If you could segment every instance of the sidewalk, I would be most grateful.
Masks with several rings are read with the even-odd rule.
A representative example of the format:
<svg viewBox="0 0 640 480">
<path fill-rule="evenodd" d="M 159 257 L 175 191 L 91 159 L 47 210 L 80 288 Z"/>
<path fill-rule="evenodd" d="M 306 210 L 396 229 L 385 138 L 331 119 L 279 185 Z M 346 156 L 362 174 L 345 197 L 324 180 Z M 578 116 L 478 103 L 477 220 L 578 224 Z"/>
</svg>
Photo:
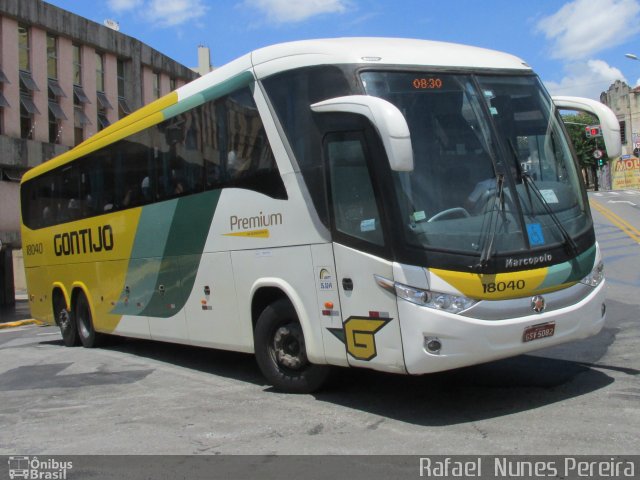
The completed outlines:
<svg viewBox="0 0 640 480">
<path fill-rule="evenodd" d="M 29 303 L 27 299 L 23 299 L 20 297 L 16 298 L 15 306 L 11 307 L 0 307 L 0 329 L 9 327 L 35 323 L 41 323 L 34 320 L 33 321 L 30 312 Z"/>
</svg>

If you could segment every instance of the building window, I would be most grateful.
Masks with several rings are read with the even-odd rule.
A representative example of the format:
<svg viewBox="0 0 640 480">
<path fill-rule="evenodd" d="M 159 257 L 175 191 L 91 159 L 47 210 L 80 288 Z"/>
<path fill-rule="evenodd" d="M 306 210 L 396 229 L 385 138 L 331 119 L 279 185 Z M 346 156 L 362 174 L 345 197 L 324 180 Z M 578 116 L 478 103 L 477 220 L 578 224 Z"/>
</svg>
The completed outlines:
<svg viewBox="0 0 640 480">
<path fill-rule="evenodd" d="M 125 97 L 125 61 L 121 59 L 117 59 L 117 91 L 118 97 Z"/>
<path fill-rule="evenodd" d="M 96 68 L 96 90 L 100 92 L 105 92 L 104 83 L 104 57 L 102 53 L 96 52 L 95 56 Z"/>
<path fill-rule="evenodd" d="M 0 134 L 4 134 L 5 130 L 4 129 L 3 116 L 4 118 L 4 108 L 9 108 L 10 106 L 9 102 L 6 99 L 3 94 L 4 84 L 9 82 L 1 67 L 0 68 Z"/>
<path fill-rule="evenodd" d="M 156 99 L 160 98 L 160 74 L 156 72 L 155 71 L 152 75 L 152 82 L 153 84 L 152 88 L 153 98 Z"/>
<path fill-rule="evenodd" d="M 73 86 L 74 114 L 74 145 L 80 144 L 84 139 L 84 127 L 91 123 L 84 111 L 84 105 L 90 102 L 82 87 L 82 59 L 81 46 L 76 44 L 72 44 L 73 79 L 74 87 Z"/>
<path fill-rule="evenodd" d="M 74 145 L 78 145 L 84 141 L 84 129 L 85 125 L 92 124 L 84 112 L 83 105 L 74 105 Z"/>
<path fill-rule="evenodd" d="M 48 78 L 53 79 L 57 79 L 58 77 L 57 63 L 58 59 L 57 48 L 57 37 L 47 33 L 47 68 Z"/>
<path fill-rule="evenodd" d="M 120 119 L 129 114 L 131 110 L 126 100 L 125 88 L 126 76 L 126 69 L 125 60 L 121 59 L 117 59 L 117 85 L 118 107 L 118 118 Z"/>
<path fill-rule="evenodd" d="M 19 59 L 19 70 L 30 71 L 30 37 L 28 25 L 20 24 L 18 26 L 18 37 Z"/>
<path fill-rule="evenodd" d="M 82 85 L 82 73 L 81 50 L 81 46 L 74 44 L 72 45 L 73 67 L 73 81 L 74 85 Z"/>
<path fill-rule="evenodd" d="M 48 93 L 48 114 L 49 142 L 59 144 L 61 140 L 61 136 L 62 120 L 66 120 L 66 116 L 60 106 L 59 99 L 66 96 L 58 81 L 58 38 L 48 33 L 46 38 L 47 58 L 47 67 L 48 83 L 47 87 Z"/>
<path fill-rule="evenodd" d="M 84 105 L 90 102 L 83 89 L 80 85 L 74 85 L 74 92 L 73 96 L 74 102 L 74 144 L 77 145 L 84 140 L 84 129 L 85 125 L 90 125 L 91 123 L 84 111 Z"/>
<path fill-rule="evenodd" d="M 60 144 L 61 138 L 62 126 L 61 124 L 62 120 L 66 120 L 66 116 L 62 110 L 58 102 L 54 100 L 49 100 L 48 106 L 49 114 L 49 142 L 51 143 Z"/>
<path fill-rule="evenodd" d="M 35 127 L 35 115 L 40 114 L 33 100 L 33 92 L 39 90 L 29 71 L 21 71 L 19 72 L 20 82 L 20 120 L 21 138 L 26 139 L 33 139 L 33 131 Z"/>
<path fill-rule="evenodd" d="M 96 76 L 97 112 L 97 128 L 99 131 L 105 128 L 110 124 L 107 118 L 107 109 L 113 109 L 105 94 L 104 73 L 104 56 L 102 53 L 96 52 L 95 58 L 96 60 Z"/>
<path fill-rule="evenodd" d="M 21 138 L 26 139 L 33 139 L 33 131 L 35 127 L 34 115 L 39 113 L 39 112 L 30 96 L 21 94 L 20 101 L 20 116 Z"/>
<path fill-rule="evenodd" d="M 98 103 L 97 104 L 97 117 L 98 131 L 99 131 L 107 127 L 110 123 L 107 117 L 107 110 L 111 110 L 113 108 L 107 97 L 105 93 L 98 91 L 97 96 Z"/>
<path fill-rule="evenodd" d="M 49 142 L 52 143 L 59 144 L 61 140 L 62 121 L 67 119 L 67 118 L 62 109 L 59 101 L 60 97 L 66 97 L 66 95 L 60 86 L 57 80 L 50 78 L 48 80 L 48 112 L 49 134 Z"/>
<path fill-rule="evenodd" d="M 624 146 L 625 145 L 627 144 L 626 133 L 626 121 L 621 121 L 619 122 L 620 130 L 621 142 Z"/>
<path fill-rule="evenodd" d="M 176 90 L 176 79 L 172 77 L 169 82 L 170 87 L 170 91 L 172 91 Z"/>
</svg>

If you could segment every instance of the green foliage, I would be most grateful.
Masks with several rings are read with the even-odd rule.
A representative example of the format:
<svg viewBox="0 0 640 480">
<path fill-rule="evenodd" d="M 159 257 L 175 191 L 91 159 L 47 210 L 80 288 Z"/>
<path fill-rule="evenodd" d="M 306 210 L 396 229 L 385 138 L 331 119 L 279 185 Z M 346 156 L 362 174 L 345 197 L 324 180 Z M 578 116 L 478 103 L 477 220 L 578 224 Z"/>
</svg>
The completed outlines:
<svg viewBox="0 0 640 480">
<path fill-rule="evenodd" d="M 604 143 L 602 138 L 587 138 L 585 134 L 585 126 L 599 124 L 598 118 L 586 113 L 580 113 L 573 115 L 563 115 L 562 117 L 576 152 L 579 162 L 582 167 L 591 167 L 599 165 L 597 161 L 593 156 L 593 153 L 596 148 L 604 149 Z"/>
</svg>

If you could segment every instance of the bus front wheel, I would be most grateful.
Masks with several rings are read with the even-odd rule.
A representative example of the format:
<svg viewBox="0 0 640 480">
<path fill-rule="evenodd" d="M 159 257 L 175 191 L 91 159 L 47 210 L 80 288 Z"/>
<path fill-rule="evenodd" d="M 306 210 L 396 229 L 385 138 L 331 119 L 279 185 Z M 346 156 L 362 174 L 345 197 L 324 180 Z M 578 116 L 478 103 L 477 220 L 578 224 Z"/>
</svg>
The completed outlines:
<svg viewBox="0 0 640 480">
<path fill-rule="evenodd" d="M 308 393 L 318 390 L 325 382 L 329 374 L 329 367 L 325 365 L 318 365 L 310 363 L 307 357 L 304 336 L 295 310 L 287 299 L 280 299 L 266 307 L 258 318 L 254 333 L 255 353 L 258 365 L 264 376 L 276 389 L 291 393 Z"/>
<path fill-rule="evenodd" d="M 56 324 L 59 326 L 62 338 L 65 346 L 70 347 L 76 346 L 80 344 L 75 318 L 71 311 L 67 307 L 64 298 L 59 292 L 53 294 L 53 311 Z"/>
<path fill-rule="evenodd" d="M 92 348 L 98 346 L 102 338 L 101 334 L 95 331 L 93 324 L 91 311 L 88 300 L 84 293 L 80 292 L 77 296 L 75 303 L 74 310 L 77 326 L 78 336 L 83 346 L 87 348 Z"/>
</svg>

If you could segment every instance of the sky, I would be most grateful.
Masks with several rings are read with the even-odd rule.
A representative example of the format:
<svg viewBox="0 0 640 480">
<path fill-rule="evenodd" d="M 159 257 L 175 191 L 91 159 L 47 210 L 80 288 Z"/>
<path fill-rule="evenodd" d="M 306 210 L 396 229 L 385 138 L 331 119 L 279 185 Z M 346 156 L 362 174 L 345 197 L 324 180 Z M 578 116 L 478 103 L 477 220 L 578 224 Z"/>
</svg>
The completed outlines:
<svg viewBox="0 0 640 480">
<path fill-rule="evenodd" d="M 186 66 L 197 66 L 197 45 L 210 47 L 213 66 L 220 66 L 255 49 L 277 43 L 304 39 L 353 36 L 399 37 L 455 42 L 508 52 L 521 58 L 534 68 L 552 94 L 585 96 L 596 99 L 617 79 L 634 86 L 640 85 L 640 61 L 626 58 L 626 53 L 640 54 L 640 0 L 343 0 L 47 0 L 52 4 L 99 23 L 107 19 L 118 21 L 121 32 L 138 39 Z"/>
</svg>

